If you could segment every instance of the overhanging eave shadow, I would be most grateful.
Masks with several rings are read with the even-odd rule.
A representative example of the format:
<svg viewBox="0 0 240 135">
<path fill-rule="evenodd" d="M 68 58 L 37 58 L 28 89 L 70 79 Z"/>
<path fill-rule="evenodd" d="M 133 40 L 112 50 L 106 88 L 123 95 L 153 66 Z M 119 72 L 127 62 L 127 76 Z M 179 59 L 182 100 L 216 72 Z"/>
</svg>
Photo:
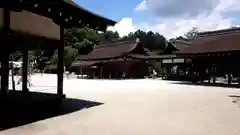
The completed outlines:
<svg viewBox="0 0 240 135">
<path fill-rule="evenodd" d="M 27 94 L 22 92 L 12 92 L 12 91 L 8 94 L 8 98 L 0 98 L 0 131 L 3 130 L 31 123 L 50 118 L 67 114 L 78 111 L 83 109 L 90 108 L 96 106 L 102 105 L 103 103 L 89 101 L 77 99 L 70 98 L 66 98 L 62 99 L 62 98 L 54 94 L 39 93 L 35 92 L 31 92 Z"/>
<path fill-rule="evenodd" d="M 174 82 L 171 82 L 171 84 L 187 85 L 199 86 L 203 86 L 216 87 L 231 88 L 236 88 L 236 89 L 240 88 L 240 85 L 236 84 L 230 84 L 216 83 L 215 84 L 211 83 L 200 82 L 196 82 L 182 81 L 178 81 Z"/>
</svg>

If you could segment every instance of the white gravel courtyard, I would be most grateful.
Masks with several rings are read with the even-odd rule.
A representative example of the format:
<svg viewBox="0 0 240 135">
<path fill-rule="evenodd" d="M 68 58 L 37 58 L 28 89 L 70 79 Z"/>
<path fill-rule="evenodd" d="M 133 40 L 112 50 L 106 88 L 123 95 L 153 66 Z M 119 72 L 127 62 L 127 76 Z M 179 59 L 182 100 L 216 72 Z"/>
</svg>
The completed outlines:
<svg viewBox="0 0 240 135">
<path fill-rule="evenodd" d="M 64 79 L 64 92 L 68 97 L 99 102 L 104 104 L 98 106 L 81 110 L 73 113 L 44 120 L 20 127 L 18 127 L 0 132 L 0 134 L 7 135 L 13 135 L 17 134 L 21 135 L 240 135 L 240 108 L 237 104 L 233 104 L 229 95 L 236 95 L 240 96 L 240 89 L 198 86 L 173 84 L 169 81 L 145 79 L 139 80 L 85 80 L 72 78 L 68 79 Z M 52 93 L 56 93 L 56 89 L 57 75 L 37 74 L 32 77 L 33 86 L 30 91 L 39 91 Z"/>
</svg>

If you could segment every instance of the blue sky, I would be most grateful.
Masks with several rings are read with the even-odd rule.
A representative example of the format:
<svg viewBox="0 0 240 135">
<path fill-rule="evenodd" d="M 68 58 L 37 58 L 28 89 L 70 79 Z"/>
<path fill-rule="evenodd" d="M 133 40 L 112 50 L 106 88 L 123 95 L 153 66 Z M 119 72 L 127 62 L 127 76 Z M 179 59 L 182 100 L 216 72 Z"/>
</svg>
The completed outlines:
<svg viewBox="0 0 240 135">
<path fill-rule="evenodd" d="M 138 4 L 142 2 L 142 0 L 106 0 L 102 1 L 98 0 L 74 0 L 76 3 L 85 8 L 91 11 L 116 21 L 121 21 L 121 19 L 126 18 L 132 18 L 133 22 L 141 22 L 145 20 L 151 20 L 152 15 L 147 12 L 136 13 L 135 10 Z"/>
<path fill-rule="evenodd" d="M 142 1 L 140 0 L 75 0 L 75 2 L 79 4 L 79 5 L 88 9 L 90 9 L 89 10 L 107 17 L 112 19 L 115 20 L 120 20 L 125 17 L 135 16 L 134 15 L 134 8 Z"/>
<path fill-rule="evenodd" d="M 119 22 L 109 30 L 118 31 L 121 36 L 125 35 L 138 29 L 141 29 L 146 31 L 150 30 L 156 32 L 158 32 L 166 37 L 174 37 L 182 35 L 191 29 L 191 28 L 196 27 L 201 31 L 207 31 L 227 28 L 235 26 L 240 23 L 240 20 L 238 16 L 240 12 L 240 5 L 239 0 L 101 0 L 73 0 L 78 4 L 83 7 L 91 11 Z"/>
</svg>

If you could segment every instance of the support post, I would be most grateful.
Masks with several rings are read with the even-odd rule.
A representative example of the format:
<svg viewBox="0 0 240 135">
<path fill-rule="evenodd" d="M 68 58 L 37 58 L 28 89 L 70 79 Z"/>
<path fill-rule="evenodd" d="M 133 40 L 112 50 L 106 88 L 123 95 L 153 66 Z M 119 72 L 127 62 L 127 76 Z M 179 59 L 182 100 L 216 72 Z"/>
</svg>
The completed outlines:
<svg viewBox="0 0 240 135">
<path fill-rule="evenodd" d="M 111 79 L 111 71 L 109 74 L 109 79 Z"/>
<path fill-rule="evenodd" d="M 184 79 L 186 76 L 186 58 L 184 58 L 184 63 L 183 67 L 184 75 Z"/>
<path fill-rule="evenodd" d="M 96 78 L 95 73 L 95 69 L 93 69 L 92 74 L 94 80 Z"/>
<path fill-rule="evenodd" d="M 173 72 L 174 64 L 174 59 L 172 57 L 171 62 L 172 60 L 171 69 L 171 80 L 175 79 Z"/>
<path fill-rule="evenodd" d="M 58 77 L 57 81 L 58 79 L 57 86 L 57 94 L 59 95 L 63 95 L 63 79 L 64 65 L 63 61 L 64 47 L 64 30 L 63 26 L 60 26 L 60 44 L 58 46 L 58 63 L 57 67 L 58 65 L 57 69 L 58 68 L 57 72 L 58 70 L 57 79 Z"/>
<path fill-rule="evenodd" d="M 213 84 L 217 83 L 216 82 L 216 73 L 215 66 L 214 64 L 212 68 L 213 78 Z"/>
<path fill-rule="evenodd" d="M 179 78 L 179 66 L 175 67 L 177 68 L 176 71 L 176 76 L 178 80 Z"/>
<path fill-rule="evenodd" d="M 102 65 L 100 68 L 100 77 L 102 80 Z"/>
<path fill-rule="evenodd" d="M 161 74 L 163 80 L 164 78 L 164 73 L 163 60 L 161 60 Z"/>
<path fill-rule="evenodd" d="M 8 92 L 9 78 L 9 62 L 10 50 L 9 46 L 10 26 L 10 9 L 6 8 L 4 8 L 4 13 L 3 17 L 4 21 L 4 25 L 1 34 L 2 32 L 1 37 L 3 41 L 4 42 L 2 42 L 5 47 L 4 50 L 1 50 L 1 82 L 1 94 L 2 96 L 6 96 Z"/>
<path fill-rule="evenodd" d="M 5 52 L 2 52 L 1 58 L 2 56 L 1 63 L 1 73 L 2 71 L 1 78 L 1 94 L 2 96 L 6 96 L 8 92 L 9 80 L 9 52 L 5 50 Z"/>
<path fill-rule="evenodd" d="M 22 90 L 25 92 L 29 92 L 29 90 L 27 86 L 28 80 L 28 51 L 26 50 L 27 51 L 23 51 L 23 58 L 22 73 Z"/>
<path fill-rule="evenodd" d="M 231 85 L 232 80 L 232 76 L 231 72 L 228 72 L 227 77 L 228 75 L 228 85 Z"/>
<path fill-rule="evenodd" d="M 83 68 L 80 68 L 80 72 L 82 78 L 83 75 Z"/>
<path fill-rule="evenodd" d="M 207 69 L 208 81 L 209 85 L 211 82 L 211 71 L 209 70 L 209 66 L 207 66 L 206 71 Z"/>
<path fill-rule="evenodd" d="M 14 67 L 13 62 L 10 63 L 11 74 L 12 86 L 12 90 L 15 91 L 16 91 L 15 86 L 14 74 L 14 70 L 13 72 L 14 68 L 13 65 Z M 13 60 L 11 57 L 11 62 Z"/>
</svg>

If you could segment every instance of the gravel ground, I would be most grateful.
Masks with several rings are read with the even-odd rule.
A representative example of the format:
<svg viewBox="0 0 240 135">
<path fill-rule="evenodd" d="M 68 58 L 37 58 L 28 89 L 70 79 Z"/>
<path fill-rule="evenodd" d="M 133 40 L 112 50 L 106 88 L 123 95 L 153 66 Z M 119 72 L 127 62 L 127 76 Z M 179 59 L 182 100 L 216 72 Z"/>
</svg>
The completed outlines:
<svg viewBox="0 0 240 135">
<path fill-rule="evenodd" d="M 240 90 L 236 89 L 213 87 L 197 86 L 173 84 L 169 81 L 145 79 L 139 80 L 84 80 L 71 78 L 64 81 L 64 93 L 70 98 L 81 99 L 98 102 L 104 104 L 94 107 L 85 109 L 68 114 L 40 121 L 27 125 L 3 131 L 0 134 L 9 135 L 21 134 L 26 135 L 76 135 L 136 135 L 240 135 L 240 108 L 237 103 L 233 103 L 229 95 L 240 95 Z M 42 75 L 38 74 L 31 77 L 33 86 L 30 90 L 53 93 L 56 93 L 56 85 L 57 77 L 54 75 Z"/>
</svg>

